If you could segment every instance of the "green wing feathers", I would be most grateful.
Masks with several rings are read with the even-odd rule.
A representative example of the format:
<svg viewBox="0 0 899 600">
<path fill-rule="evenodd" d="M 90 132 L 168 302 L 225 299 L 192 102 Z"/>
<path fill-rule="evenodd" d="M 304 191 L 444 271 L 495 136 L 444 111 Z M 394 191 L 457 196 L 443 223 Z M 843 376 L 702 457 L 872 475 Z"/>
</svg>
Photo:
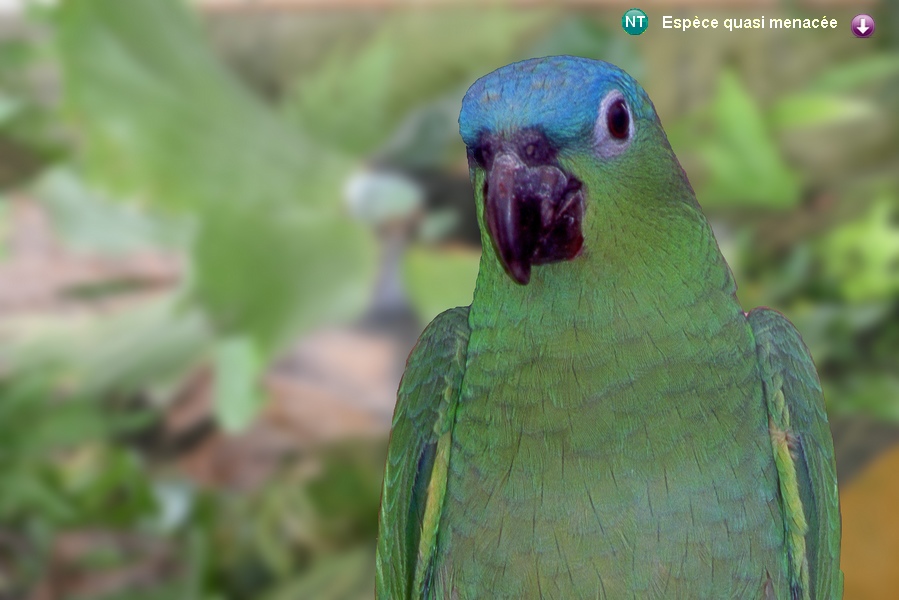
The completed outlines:
<svg viewBox="0 0 899 600">
<path fill-rule="evenodd" d="M 840 540 L 840 514 L 833 446 L 823 395 L 812 359 L 798 332 L 788 320 L 776 311 L 760 308 L 749 313 L 748 319 L 756 341 L 757 352 L 768 410 L 772 444 L 779 477 L 793 599 L 827 600 L 842 597 L 843 578 L 839 566 Z"/>
<path fill-rule="evenodd" d="M 464 374 L 469 335 L 468 306 L 449 310 L 437 316 L 421 335 L 407 362 L 405 374 L 400 384 L 385 469 L 376 560 L 377 598 L 384 600 L 411 600 L 425 595 L 435 548 L 437 529 L 445 491 L 451 428 Z"/>
</svg>

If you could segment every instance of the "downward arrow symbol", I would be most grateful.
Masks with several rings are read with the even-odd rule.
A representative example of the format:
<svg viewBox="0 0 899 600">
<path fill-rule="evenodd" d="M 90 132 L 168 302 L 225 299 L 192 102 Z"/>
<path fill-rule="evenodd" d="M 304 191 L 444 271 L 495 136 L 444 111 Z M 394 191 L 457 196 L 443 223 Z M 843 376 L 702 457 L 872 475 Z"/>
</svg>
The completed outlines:
<svg viewBox="0 0 899 600">
<path fill-rule="evenodd" d="M 860 19 L 860 23 L 857 27 L 857 30 L 862 34 L 866 33 L 870 28 L 866 25 L 866 21 L 865 17 Z"/>
</svg>

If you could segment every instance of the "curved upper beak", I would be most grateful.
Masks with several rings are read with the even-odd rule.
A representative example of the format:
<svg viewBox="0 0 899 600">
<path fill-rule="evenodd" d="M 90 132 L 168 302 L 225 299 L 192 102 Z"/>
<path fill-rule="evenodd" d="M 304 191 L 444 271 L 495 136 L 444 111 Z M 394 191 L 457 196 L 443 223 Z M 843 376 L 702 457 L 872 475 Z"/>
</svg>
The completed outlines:
<svg viewBox="0 0 899 600">
<path fill-rule="evenodd" d="M 584 206 L 582 186 L 579 180 L 552 164 L 527 166 L 513 150 L 498 154 L 488 169 L 484 189 L 486 221 L 497 254 L 507 273 L 519 284 L 528 284 L 532 265 L 573 259 L 579 253 L 583 242 L 581 227 Z"/>
</svg>

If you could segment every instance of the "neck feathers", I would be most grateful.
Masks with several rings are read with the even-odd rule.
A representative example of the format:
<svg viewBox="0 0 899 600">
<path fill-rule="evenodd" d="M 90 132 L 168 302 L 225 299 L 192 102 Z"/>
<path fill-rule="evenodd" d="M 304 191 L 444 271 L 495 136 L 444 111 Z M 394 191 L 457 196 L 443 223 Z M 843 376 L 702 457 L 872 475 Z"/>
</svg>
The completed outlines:
<svg viewBox="0 0 899 600">
<path fill-rule="evenodd" d="M 499 328 L 514 330 L 536 343 L 542 338 L 553 338 L 572 328 L 597 332 L 626 326 L 629 332 L 679 326 L 676 318 L 700 318 L 705 311 L 721 312 L 709 304 L 737 305 L 735 297 L 736 286 L 729 268 L 721 255 L 712 231 L 696 204 L 678 202 L 650 212 L 625 205 L 611 208 L 597 222 L 590 240 L 576 259 L 535 267 L 529 285 L 518 285 L 505 273 L 487 239 L 472 304 L 471 321 L 473 328 Z"/>
</svg>

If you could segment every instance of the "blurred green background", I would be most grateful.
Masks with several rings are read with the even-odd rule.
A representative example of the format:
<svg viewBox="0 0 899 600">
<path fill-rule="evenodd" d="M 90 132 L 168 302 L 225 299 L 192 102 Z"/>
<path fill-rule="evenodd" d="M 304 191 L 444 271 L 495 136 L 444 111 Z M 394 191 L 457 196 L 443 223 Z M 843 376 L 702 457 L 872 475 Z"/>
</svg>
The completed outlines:
<svg viewBox="0 0 899 600">
<path fill-rule="evenodd" d="M 878 26 L 872 39 L 856 40 L 849 31 L 854 2 L 809 1 L 741 8 L 672 2 L 653 2 L 648 32 L 631 38 L 619 26 L 626 5 L 584 2 L 466 7 L 451 3 L 262 1 L 88 0 L 29 4 L 0 1 L 0 599 L 352 599 L 373 597 L 373 550 L 385 444 L 403 362 L 423 326 L 442 309 L 469 303 L 480 250 L 465 155 L 455 124 L 462 96 L 474 79 L 510 61 L 547 54 L 574 54 L 612 61 L 635 75 L 649 92 L 736 276 L 743 306 L 772 305 L 795 322 L 816 359 L 831 413 L 843 502 L 846 599 L 897 598 L 899 577 L 899 245 L 899 4 L 866 3 Z M 773 15 L 838 18 L 838 30 L 677 31 L 661 29 L 661 15 L 718 17 Z"/>
</svg>

